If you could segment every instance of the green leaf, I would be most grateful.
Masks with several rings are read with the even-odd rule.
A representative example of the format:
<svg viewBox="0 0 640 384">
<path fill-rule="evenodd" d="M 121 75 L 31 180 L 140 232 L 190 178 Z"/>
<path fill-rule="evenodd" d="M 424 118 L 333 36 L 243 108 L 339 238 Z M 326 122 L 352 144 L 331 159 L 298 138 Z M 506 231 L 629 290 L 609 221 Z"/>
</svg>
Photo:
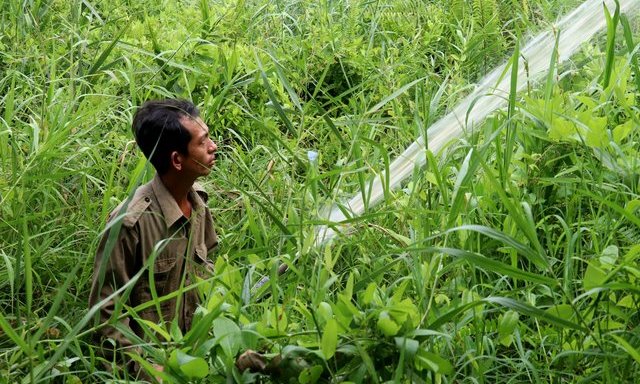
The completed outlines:
<svg viewBox="0 0 640 384">
<path fill-rule="evenodd" d="M 223 351 L 227 356 L 232 357 L 236 355 L 240 347 L 241 339 L 240 329 L 236 323 L 229 319 L 223 316 L 220 316 L 213 321 L 213 331 L 215 336 L 218 340 Z"/>
<path fill-rule="evenodd" d="M 498 327 L 498 331 L 499 339 L 500 343 L 505 346 L 509 346 L 513 340 L 513 333 L 518 323 L 519 319 L 519 314 L 513 310 L 509 310 L 500 316 Z"/>
<path fill-rule="evenodd" d="M 619 250 L 617 246 L 613 245 L 609 245 L 603 250 L 599 260 L 603 269 L 609 270 L 614 267 L 619 256 Z"/>
<path fill-rule="evenodd" d="M 576 133 L 576 127 L 574 123 L 568 120 L 561 117 L 555 117 L 553 122 L 549 128 L 548 135 L 550 139 L 557 141 L 563 141 L 568 140 L 575 139 Z"/>
<path fill-rule="evenodd" d="M 169 365 L 173 368 L 178 370 L 190 378 L 197 378 L 201 379 L 205 377 L 209 374 L 209 368 L 206 361 L 203 358 L 191 356 L 180 350 L 174 350 L 171 354 L 169 360 Z"/>
<path fill-rule="evenodd" d="M 405 299 L 388 307 L 389 312 L 394 320 L 401 326 L 408 320 L 410 320 L 409 328 L 410 326 L 412 328 L 416 326 L 419 320 L 419 314 L 418 309 L 414 303 L 408 298 Z"/>
<path fill-rule="evenodd" d="M 326 302 L 322 301 L 318 306 L 317 313 L 320 319 L 325 323 L 331 319 L 332 319 L 333 315 L 333 311 L 330 304 Z"/>
<path fill-rule="evenodd" d="M 450 374 L 453 372 L 453 368 L 451 364 L 446 360 L 440 356 L 434 353 L 428 351 L 424 349 L 419 349 L 416 355 L 415 360 L 416 369 L 421 370 L 427 369 L 436 373 L 445 374 Z"/>
<path fill-rule="evenodd" d="M 616 303 L 617 306 L 626 308 L 631 309 L 631 308 L 635 308 L 634 303 L 634 296 L 630 295 L 627 295 L 623 297 Z"/>
<path fill-rule="evenodd" d="M 362 303 L 366 305 L 377 304 L 381 303 L 380 302 L 379 295 L 377 295 L 377 285 L 374 283 L 369 283 L 362 297 Z"/>
<path fill-rule="evenodd" d="M 595 260 L 591 260 L 593 261 L 589 262 L 583 278 L 583 286 L 586 291 L 601 285 L 604 284 L 606 278 L 606 274 L 600 266 L 600 263 Z"/>
<path fill-rule="evenodd" d="M 142 323 L 153 330 L 156 333 L 161 336 L 166 340 L 164 341 L 171 341 L 171 337 L 169 333 L 162 327 L 156 323 L 148 320 L 142 319 L 137 319 L 139 320 L 137 321 Z"/>
<path fill-rule="evenodd" d="M 578 117 L 581 123 L 586 127 L 585 140 L 587 145 L 598 148 L 602 148 L 606 146 L 609 141 L 607 133 L 607 117 L 599 117 L 593 116 L 592 111 L 586 111 L 578 114 Z"/>
<path fill-rule="evenodd" d="M 614 142 L 620 145 L 622 142 L 624 140 L 632 133 L 633 129 L 633 119 L 629 119 L 624 123 L 619 125 L 614 128 L 612 133 Z"/>
<path fill-rule="evenodd" d="M 315 365 L 309 368 L 305 368 L 298 376 L 298 381 L 303 384 L 310 383 L 316 383 L 319 379 L 323 371 L 323 367 L 320 365 Z"/>
<path fill-rule="evenodd" d="M 171 321 L 170 330 L 171 339 L 175 342 L 179 342 L 181 341 L 183 337 L 182 332 L 180 328 L 179 323 L 177 318 L 174 318 L 172 322 Z"/>
<path fill-rule="evenodd" d="M 378 318 L 377 325 L 380 330 L 387 336 L 393 336 L 397 334 L 401 327 L 401 326 L 397 324 L 394 320 L 393 321 L 387 311 L 381 311 Z"/>
<path fill-rule="evenodd" d="M 394 338 L 397 348 L 400 350 L 404 350 L 407 357 L 413 358 L 417 354 L 419 347 L 419 343 L 417 340 L 403 337 L 396 337 Z"/>
<path fill-rule="evenodd" d="M 171 378 L 168 374 L 168 372 L 163 371 L 159 371 L 156 366 L 148 361 L 139 354 L 137 353 L 131 353 L 129 352 L 125 354 L 133 361 L 137 362 L 150 376 L 155 377 L 159 379 L 163 382 L 171 382 Z M 171 359 L 173 356 L 173 352 L 169 361 L 170 366 L 175 370 L 179 370 L 179 367 L 177 363 L 177 359 L 174 358 L 175 365 L 172 365 Z"/>
<path fill-rule="evenodd" d="M 325 360 L 329 360 L 335 353 L 337 347 L 338 337 L 338 332 L 337 323 L 335 319 L 331 318 L 327 322 L 322 336 L 321 347 Z"/>
<path fill-rule="evenodd" d="M 353 295 L 354 281 L 354 274 L 350 273 L 348 278 L 346 287 L 343 293 L 346 296 L 350 301 Z"/>
<path fill-rule="evenodd" d="M 573 308 L 568 304 L 561 304 L 550 307 L 545 312 L 550 315 L 565 319 L 570 319 L 575 316 L 574 315 Z"/>
</svg>

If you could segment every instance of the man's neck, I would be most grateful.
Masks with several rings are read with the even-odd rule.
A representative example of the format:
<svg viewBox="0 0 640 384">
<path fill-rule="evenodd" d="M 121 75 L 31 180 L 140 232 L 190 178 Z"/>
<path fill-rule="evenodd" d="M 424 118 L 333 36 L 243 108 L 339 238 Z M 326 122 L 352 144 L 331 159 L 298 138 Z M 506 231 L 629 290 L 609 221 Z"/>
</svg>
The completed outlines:
<svg viewBox="0 0 640 384">
<path fill-rule="evenodd" d="M 194 181 L 187 182 L 178 177 L 174 174 L 170 172 L 160 176 L 160 178 L 166 188 L 172 196 L 183 213 L 185 217 L 189 218 L 191 214 L 192 205 L 189 199 L 189 192 L 192 188 Z"/>
</svg>

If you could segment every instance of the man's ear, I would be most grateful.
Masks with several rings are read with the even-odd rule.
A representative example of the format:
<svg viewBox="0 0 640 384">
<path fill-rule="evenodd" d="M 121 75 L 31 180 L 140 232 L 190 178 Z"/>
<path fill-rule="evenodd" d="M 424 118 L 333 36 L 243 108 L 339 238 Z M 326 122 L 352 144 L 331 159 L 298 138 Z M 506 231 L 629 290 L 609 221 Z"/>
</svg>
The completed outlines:
<svg viewBox="0 0 640 384">
<path fill-rule="evenodd" d="M 182 168 L 182 164 L 184 160 L 184 158 L 179 152 L 175 151 L 174 150 L 171 154 L 171 165 L 175 170 L 180 171 Z"/>
</svg>

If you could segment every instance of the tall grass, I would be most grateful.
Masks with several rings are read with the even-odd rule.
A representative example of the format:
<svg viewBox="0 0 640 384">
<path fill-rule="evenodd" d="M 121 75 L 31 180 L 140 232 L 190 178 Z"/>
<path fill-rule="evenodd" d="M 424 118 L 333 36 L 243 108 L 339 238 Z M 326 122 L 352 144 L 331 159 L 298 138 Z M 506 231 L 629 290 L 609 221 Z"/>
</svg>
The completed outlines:
<svg viewBox="0 0 640 384">
<path fill-rule="evenodd" d="M 326 210 L 369 186 L 372 171 L 388 186 L 384 173 L 402 150 L 471 90 L 471 84 L 517 49 L 518 36 L 543 29 L 578 2 L 533 1 L 413 2 L 240 2 L 232 4 L 204 1 L 146 6 L 123 2 L 11 1 L 0 4 L 0 293 L 0 382 L 99 382 L 128 379 L 122 370 L 107 371 L 89 336 L 98 326 L 86 305 L 95 249 L 109 211 L 152 175 L 131 140 L 129 126 L 135 106 L 151 97 L 186 96 L 198 103 L 220 145 L 218 168 L 205 183 L 221 241 L 215 275 L 184 289 L 199 289 L 206 297 L 188 334 L 151 325 L 141 354 L 128 355 L 153 372 L 149 359 L 164 364 L 166 382 L 252 382 L 260 378 L 235 369 L 234 356 L 248 347 L 282 359 L 281 368 L 263 381 L 441 382 L 633 382 L 639 371 L 637 262 L 639 233 L 638 206 L 637 20 L 610 10 L 609 32 L 588 45 L 568 64 L 555 63 L 542 83 L 531 82 L 521 93 L 510 92 L 507 111 L 497 111 L 465 137 L 445 145 L 440 153 L 423 152 L 425 168 L 415 169 L 400 190 L 385 189 L 383 203 L 339 224 L 350 228 L 318 249 L 316 227 L 325 224 Z M 254 292 L 251 287 L 265 275 L 271 281 Z M 124 313 L 135 317 L 139 308 L 124 308 Z M 320 153 L 313 163 L 307 157 L 309 150 Z M 288 273 L 277 276 L 281 264 L 288 265 Z"/>
</svg>

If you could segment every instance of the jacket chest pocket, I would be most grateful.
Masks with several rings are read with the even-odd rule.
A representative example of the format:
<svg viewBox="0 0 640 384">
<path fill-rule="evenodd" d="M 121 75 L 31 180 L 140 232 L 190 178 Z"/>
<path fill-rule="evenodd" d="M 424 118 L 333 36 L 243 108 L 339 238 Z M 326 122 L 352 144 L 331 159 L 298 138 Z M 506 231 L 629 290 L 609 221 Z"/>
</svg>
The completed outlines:
<svg viewBox="0 0 640 384">
<path fill-rule="evenodd" d="M 181 264 L 182 266 L 187 246 L 187 242 L 186 238 L 169 239 L 165 246 L 159 250 L 153 263 L 153 276 L 149 276 L 150 289 L 152 278 L 158 296 L 165 295 L 175 290 L 180 282 Z"/>
</svg>

